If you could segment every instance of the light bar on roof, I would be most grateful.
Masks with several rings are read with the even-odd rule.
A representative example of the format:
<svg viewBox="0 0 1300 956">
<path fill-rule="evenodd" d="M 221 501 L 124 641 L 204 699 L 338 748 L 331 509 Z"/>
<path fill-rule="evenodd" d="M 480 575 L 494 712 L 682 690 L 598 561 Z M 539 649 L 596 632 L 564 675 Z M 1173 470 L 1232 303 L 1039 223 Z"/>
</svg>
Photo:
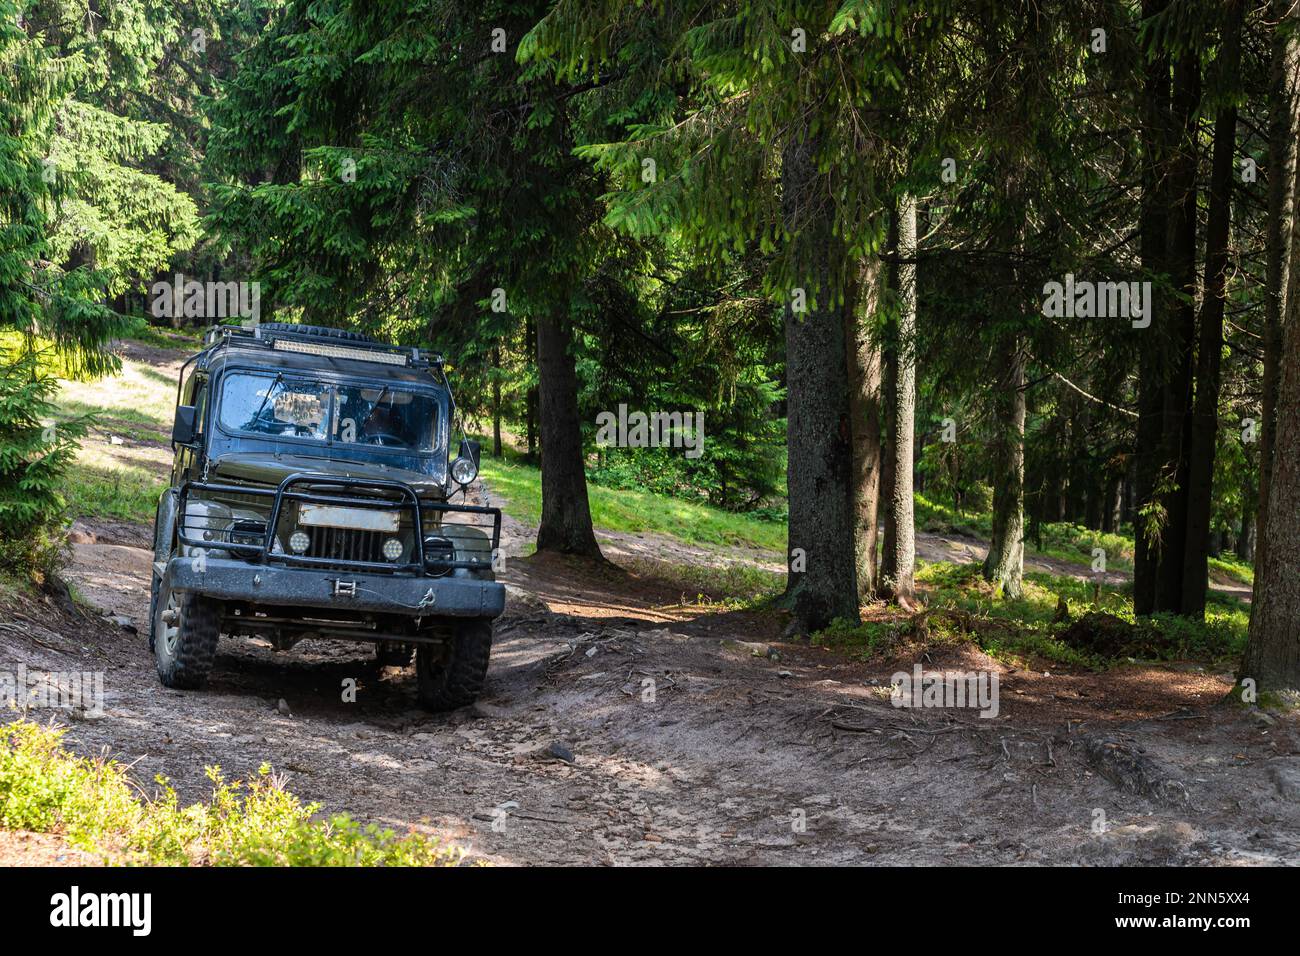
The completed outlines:
<svg viewBox="0 0 1300 956">
<path fill-rule="evenodd" d="M 335 345 L 311 343 L 280 339 L 275 339 L 273 348 L 278 350 L 336 358 L 375 362 L 394 365 L 406 365 L 409 357 L 404 353 L 397 353 L 379 350 L 372 350 Z"/>
</svg>

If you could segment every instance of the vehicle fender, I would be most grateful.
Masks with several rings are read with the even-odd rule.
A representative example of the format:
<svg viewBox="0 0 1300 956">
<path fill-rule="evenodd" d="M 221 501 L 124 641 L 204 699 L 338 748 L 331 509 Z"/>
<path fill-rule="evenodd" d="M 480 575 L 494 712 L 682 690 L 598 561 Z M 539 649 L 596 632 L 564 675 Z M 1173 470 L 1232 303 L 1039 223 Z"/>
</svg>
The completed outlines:
<svg viewBox="0 0 1300 956">
<path fill-rule="evenodd" d="M 175 489 L 168 488 L 161 494 L 156 514 L 154 534 L 154 562 L 166 561 L 172 552 L 175 538 L 175 527 L 178 495 Z"/>
</svg>

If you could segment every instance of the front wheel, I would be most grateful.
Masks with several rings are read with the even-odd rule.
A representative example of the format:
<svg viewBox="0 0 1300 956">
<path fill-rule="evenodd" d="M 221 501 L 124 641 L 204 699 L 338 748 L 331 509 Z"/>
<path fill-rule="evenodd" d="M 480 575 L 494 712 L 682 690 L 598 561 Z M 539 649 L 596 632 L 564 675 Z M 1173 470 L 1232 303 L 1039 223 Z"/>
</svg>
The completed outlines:
<svg viewBox="0 0 1300 956">
<path fill-rule="evenodd" d="M 493 628 L 491 619 L 468 619 L 456 625 L 449 641 L 439 645 L 419 645 L 416 657 L 419 702 L 422 707 L 435 711 L 447 711 L 473 703 L 481 692 L 488 670 Z"/>
<path fill-rule="evenodd" d="M 195 689 L 203 686 L 212 668 L 219 637 L 220 607 L 216 601 L 192 592 L 175 592 L 160 581 L 153 604 L 152 636 L 158 674 L 162 683 L 169 688 Z"/>
</svg>

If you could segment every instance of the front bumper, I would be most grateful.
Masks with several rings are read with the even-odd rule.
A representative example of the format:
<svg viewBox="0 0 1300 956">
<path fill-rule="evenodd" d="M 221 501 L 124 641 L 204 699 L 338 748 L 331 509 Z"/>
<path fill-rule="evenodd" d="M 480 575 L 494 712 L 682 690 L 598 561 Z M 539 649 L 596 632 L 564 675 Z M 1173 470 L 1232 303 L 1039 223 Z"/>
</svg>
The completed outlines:
<svg viewBox="0 0 1300 956">
<path fill-rule="evenodd" d="M 175 557 L 167 563 L 163 579 L 174 590 L 195 592 L 218 600 L 247 602 L 253 604 L 385 613 L 413 617 L 497 617 L 504 611 L 505 589 L 501 583 L 454 575 L 436 578 L 390 574 L 371 574 L 260 565 L 237 559 L 216 558 L 209 555 L 199 562 L 189 557 Z"/>
</svg>

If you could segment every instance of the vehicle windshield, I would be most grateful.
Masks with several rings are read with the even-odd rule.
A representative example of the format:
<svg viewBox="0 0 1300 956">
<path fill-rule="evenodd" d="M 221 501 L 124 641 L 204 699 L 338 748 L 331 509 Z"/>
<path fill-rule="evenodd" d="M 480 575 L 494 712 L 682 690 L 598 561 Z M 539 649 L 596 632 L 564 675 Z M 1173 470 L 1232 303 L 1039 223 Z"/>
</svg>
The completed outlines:
<svg viewBox="0 0 1300 956">
<path fill-rule="evenodd" d="M 225 376 L 219 420 L 224 429 L 280 438 L 284 437 L 421 453 L 434 451 L 437 402 L 432 395 L 393 387 L 354 383 L 326 383 L 296 374 L 233 372 Z"/>
</svg>

